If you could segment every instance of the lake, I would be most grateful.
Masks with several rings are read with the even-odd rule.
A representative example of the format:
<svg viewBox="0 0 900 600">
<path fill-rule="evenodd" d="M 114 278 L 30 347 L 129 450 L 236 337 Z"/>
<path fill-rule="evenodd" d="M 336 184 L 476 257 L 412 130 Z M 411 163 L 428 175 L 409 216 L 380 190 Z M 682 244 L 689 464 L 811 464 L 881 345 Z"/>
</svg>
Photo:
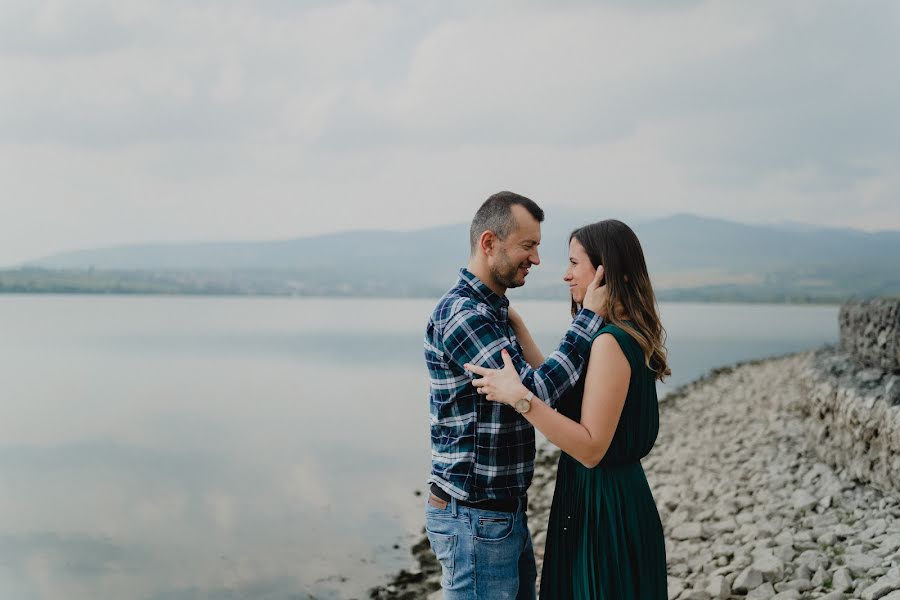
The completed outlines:
<svg viewBox="0 0 900 600">
<path fill-rule="evenodd" d="M 87 600 L 118 598 L 158 600 L 361 598 L 392 571 L 413 566 L 408 547 L 423 526 L 421 496 L 429 465 L 428 386 L 422 353 L 422 335 L 435 300 L 339 299 L 0 295 L 0 598 Z M 798 351 L 838 341 L 837 306 L 662 304 L 673 376 L 661 394 L 724 364 Z M 545 353 L 552 350 L 568 323 L 567 303 L 514 300 Z"/>
</svg>

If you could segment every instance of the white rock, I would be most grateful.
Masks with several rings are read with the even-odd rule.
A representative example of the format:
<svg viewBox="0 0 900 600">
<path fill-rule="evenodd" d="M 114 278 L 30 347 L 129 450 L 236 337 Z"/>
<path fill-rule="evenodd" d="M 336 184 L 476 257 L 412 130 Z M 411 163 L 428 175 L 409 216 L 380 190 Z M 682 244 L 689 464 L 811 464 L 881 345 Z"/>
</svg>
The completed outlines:
<svg viewBox="0 0 900 600">
<path fill-rule="evenodd" d="M 828 559 L 822 552 L 815 550 L 804 550 L 796 560 L 797 563 L 805 566 L 812 571 L 825 568 L 829 565 L 830 561 Z"/>
<path fill-rule="evenodd" d="M 778 581 L 783 577 L 784 571 L 784 565 L 782 561 L 773 555 L 769 554 L 766 554 L 757 556 L 750 568 L 755 569 L 761 573 L 765 581 Z"/>
<path fill-rule="evenodd" d="M 832 532 L 826 532 L 818 537 L 816 540 L 819 545 L 824 546 L 831 546 L 837 543 L 838 538 L 836 534 Z"/>
<path fill-rule="evenodd" d="M 767 582 L 749 592 L 747 596 L 748 600 L 770 600 L 775 595 L 775 591 L 773 585 Z"/>
<path fill-rule="evenodd" d="M 848 554 L 843 556 L 843 563 L 857 575 L 863 575 L 869 570 L 881 565 L 881 558 L 863 554 Z"/>
<path fill-rule="evenodd" d="M 670 535 L 674 540 L 690 540 L 702 538 L 703 532 L 701 523 L 691 522 L 686 522 L 675 527 L 672 531 Z"/>
<path fill-rule="evenodd" d="M 806 511 L 817 505 L 820 500 L 804 489 L 799 489 L 794 492 L 791 497 L 791 502 L 794 508 L 799 511 Z"/>
<path fill-rule="evenodd" d="M 746 593 L 758 587 L 763 584 L 764 580 L 762 573 L 750 565 L 740 573 L 734 581 L 732 588 L 733 593 Z"/>
<path fill-rule="evenodd" d="M 832 588 L 837 591 L 844 592 L 853 589 L 853 580 L 848 569 L 845 567 L 841 567 L 836 570 L 832 576 Z"/>
<path fill-rule="evenodd" d="M 796 590 L 801 592 L 813 588 L 809 579 L 795 579 L 788 581 L 784 581 L 775 584 L 776 591 Z"/>
<path fill-rule="evenodd" d="M 861 596 L 862 600 L 879 600 L 889 593 L 900 589 L 900 579 L 889 577 L 883 577 L 863 590 Z"/>
<path fill-rule="evenodd" d="M 730 588 L 724 576 L 720 575 L 713 575 L 709 580 L 705 589 L 712 599 L 727 599 L 731 592 Z"/>
<path fill-rule="evenodd" d="M 684 586 L 682 581 L 680 579 L 671 577 L 667 577 L 667 592 L 668 600 L 676 600 L 684 590 Z"/>
</svg>

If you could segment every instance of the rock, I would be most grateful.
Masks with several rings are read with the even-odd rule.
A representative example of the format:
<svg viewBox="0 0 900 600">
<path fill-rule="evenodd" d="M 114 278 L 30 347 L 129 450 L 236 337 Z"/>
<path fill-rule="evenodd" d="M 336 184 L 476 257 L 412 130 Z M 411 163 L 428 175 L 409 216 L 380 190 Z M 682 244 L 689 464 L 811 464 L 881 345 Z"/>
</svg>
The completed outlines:
<svg viewBox="0 0 900 600">
<path fill-rule="evenodd" d="M 667 577 L 667 592 L 668 600 L 676 600 L 680 596 L 684 589 L 683 582 L 679 579 L 671 577 Z"/>
<path fill-rule="evenodd" d="M 834 528 L 833 533 L 838 537 L 843 539 L 851 536 L 855 534 L 855 529 L 843 523 L 841 523 Z"/>
<path fill-rule="evenodd" d="M 819 502 L 819 498 L 817 498 L 805 490 L 801 489 L 796 491 L 792 494 L 791 501 L 794 508 L 799 511 L 806 511 L 814 507 Z"/>
<path fill-rule="evenodd" d="M 832 576 L 832 588 L 837 591 L 843 592 L 851 590 L 853 587 L 853 580 L 848 569 L 845 567 L 841 567 L 836 570 Z"/>
<path fill-rule="evenodd" d="M 744 594 L 760 586 L 765 581 L 762 573 L 751 566 L 744 569 L 736 578 L 732 586 L 732 591 L 735 593 Z"/>
<path fill-rule="evenodd" d="M 821 552 L 817 550 L 804 550 L 796 560 L 797 563 L 804 565 L 812 571 L 814 572 L 817 570 L 826 568 L 829 566 L 830 562 L 826 556 Z"/>
<path fill-rule="evenodd" d="M 765 581 L 773 582 L 781 580 L 784 573 L 784 566 L 781 560 L 770 554 L 762 554 L 755 559 L 751 567 L 760 573 Z"/>
<path fill-rule="evenodd" d="M 674 540 L 687 540 L 700 539 L 703 535 L 702 526 L 700 523 L 686 522 L 675 527 L 672 531 L 670 535 Z"/>
<path fill-rule="evenodd" d="M 836 534 L 832 532 L 827 532 L 817 537 L 816 542 L 821 546 L 832 546 L 837 543 L 838 538 Z"/>
<path fill-rule="evenodd" d="M 776 591 L 780 591 L 795 590 L 801 592 L 806 591 L 812 588 L 812 585 L 809 579 L 795 579 L 788 581 L 783 581 L 775 584 Z"/>
<path fill-rule="evenodd" d="M 883 577 L 863 590 L 861 596 L 862 600 L 879 600 L 889 593 L 900 589 L 900 579 L 892 577 Z"/>
<path fill-rule="evenodd" d="M 788 530 L 783 530 L 775 536 L 774 541 L 777 545 L 782 546 L 789 546 L 793 544 L 793 537 L 792 533 Z"/>
<path fill-rule="evenodd" d="M 731 593 L 731 589 L 725 577 L 721 575 L 713 575 L 709 580 L 705 589 L 711 598 L 716 599 L 726 599 Z"/>
<path fill-rule="evenodd" d="M 767 582 L 756 588 L 750 591 L 747 595 L 748 600 L 770 600 L 775 595 L 775 591 L 773 585 Z"/>
<path fill-rule="evenodd" d="M 797 553 L 791 545 L 784 546 L 779 546 L 771 549 L 772 553 L 784 563 L 788 563 L 792 562 L 797 555 Z"/>
<path fill-rule="evenodd" d="M 862 576 L 868 571 L 880 565 L 881 563 L 881 559 L 877 557 L 863 554 L 848 554 L 843 557 L 843 562 L 852 572 L 858 576 Z"/>
</svg>

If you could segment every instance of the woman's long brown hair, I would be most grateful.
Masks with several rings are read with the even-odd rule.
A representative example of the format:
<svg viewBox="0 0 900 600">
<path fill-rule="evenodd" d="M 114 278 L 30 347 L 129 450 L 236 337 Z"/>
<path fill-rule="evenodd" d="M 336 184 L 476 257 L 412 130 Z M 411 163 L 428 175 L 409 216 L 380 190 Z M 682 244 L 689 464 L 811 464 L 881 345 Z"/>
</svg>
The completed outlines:
<svg viewBox="0 0 900 600">
<path fill-rule="evenodd" d="M 654 371 L 659 381 L 672 374 L 667 362 L 667 351 L 665 347 L 666 333 L 660 321 L 656 299 L 653 291 L 640 242 L 630 227 L 620 221 L 611 219 L 587 225 L 572 231 L 570 241 L 574 238 L 583 246 L 593 266 L 603 265 L 608 307 L 621 307 L 621 312 L 607 307 L 607 321 L 621 328 L 637 341 L 645 354 L 645 364 Z M 578 305 L 572 299 L 572 315 L 578 311 Z M 633 326 L 623 320 L 621 315 L 627 315 Z"/>
</svg>

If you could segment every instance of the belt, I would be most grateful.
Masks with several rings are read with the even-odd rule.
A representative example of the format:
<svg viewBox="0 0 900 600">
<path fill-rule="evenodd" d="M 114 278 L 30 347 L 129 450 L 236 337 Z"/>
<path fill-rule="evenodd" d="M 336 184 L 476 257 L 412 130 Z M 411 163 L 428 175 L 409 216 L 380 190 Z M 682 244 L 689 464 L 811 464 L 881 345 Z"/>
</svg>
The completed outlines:
<svg viewBox="0 0 900 600">
<path fill-rule="evenodd" d="M 516 512 L 521 502 L 523 510 L 527 510 L 527 495 L 521 498 L 493 499 L 488 499 L 476 502 L 472 502 L 456 499 L 458 505 L 482 510 L 486 510 L 502 512 Z M 444 509 L 451 500 L 450 495 L 434 483 L 432 483 L 430 489 L 432 496 L 428 502 L 440 509 Z"/>
</svg>

